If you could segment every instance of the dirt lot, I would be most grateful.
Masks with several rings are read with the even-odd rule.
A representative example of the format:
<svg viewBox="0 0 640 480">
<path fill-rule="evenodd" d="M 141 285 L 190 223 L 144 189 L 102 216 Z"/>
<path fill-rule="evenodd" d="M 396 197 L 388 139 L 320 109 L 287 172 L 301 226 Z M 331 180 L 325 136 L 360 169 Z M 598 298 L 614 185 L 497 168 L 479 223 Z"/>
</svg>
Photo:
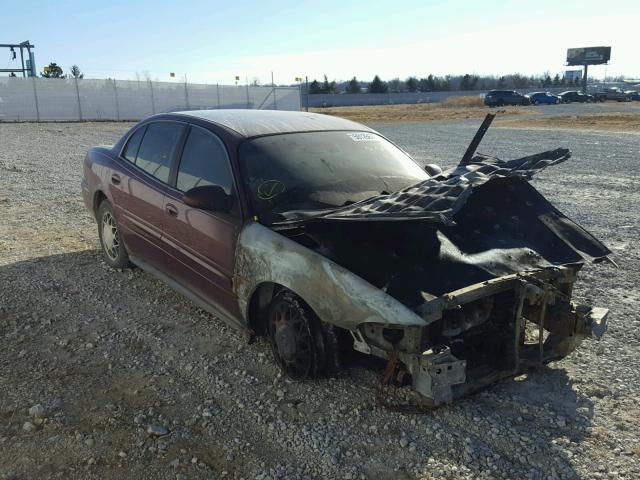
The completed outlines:
<svg viewBox="0 0 640 480">
<path fill-rule="evenodd" d="M 619 266 L 586 265 L 576 292 L 577 300 L 613 309 L 610 328 L 603 341 L 586 343 L 570 357 L 549 367 L 497 386 L 429 414 L 407 415 L 385 410 L 375 403 L 377 371 L 355 365 L 336 378 L 294 384 L 279 378 L 265 342 L 252 344 L 141 270 L 113 271 L 100 260 L 95 224 L 83 207 L 79 194 L 82 158 L 89 145 L 113 143 L 127 128 L 126 123 L 79 124 L 0 124 L 0 479 L 71 478 L 144 479 L 275 478 L 377 478 L 640 478 L 640 292 L 640 227 L 640 134 L 626 133 L 498 128 L 490 130 L 480 151 L 510 158 L 557 146 L 572 148 L 575 158 L 540 175 L 533 184 L 565 212 L 609 245 Z M 477 127 L 478 121 L 374 124 L 421 162 L 451 165 L 458 160 Z"/>
</svg>

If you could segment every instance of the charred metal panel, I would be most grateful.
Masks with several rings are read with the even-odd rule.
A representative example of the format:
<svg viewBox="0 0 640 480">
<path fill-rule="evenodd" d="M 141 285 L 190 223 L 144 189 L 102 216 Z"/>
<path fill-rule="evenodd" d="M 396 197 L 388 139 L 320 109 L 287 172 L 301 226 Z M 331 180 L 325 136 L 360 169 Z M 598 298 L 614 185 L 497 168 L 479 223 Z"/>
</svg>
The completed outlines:
<svg viewBox="0 0 640 480">
<path fill-rule="evenodd" d="M 413 325 L 424 326 L 425 321 L 405 306 L 379 289 L 325 257 L 282 235 L 258 223 L 248 223 L 241 232 L 238 241 L 234 279 L 234 286 L 245 320 L 248 321 L 248 307 L 251 297 L 259 285 L 265 282 L 272 282 L 283 286 L 295 292 L 306 302 L 322 320 L 352 331 L 362 323 L 371 322 L 407 326 Z"/>
<path fill-rule="evenodd" d="M 314 217 L 341 220 L 395 220 L 422 219 L 447 225 L 454 225 L 454 216 L 465 204 L 474 190 L 489 182 L 502 178 L 518 178 L 529 179 L 536 173 L 549 166 L 562 163 L 572 156 L 567 148 L 552 150 L 510 161 L 503 161 L 497 158 L 477 154 L 470 162 L 461 164 L 436 176 L 423 181 L 415 185 L 394 193 L 372 197 L 364 201 L 328 212 Z M 302 219 L 310 217 L 299 212 L 294 212 L 290 221 L 295 221 L 297 216 Z"/>
</svg>

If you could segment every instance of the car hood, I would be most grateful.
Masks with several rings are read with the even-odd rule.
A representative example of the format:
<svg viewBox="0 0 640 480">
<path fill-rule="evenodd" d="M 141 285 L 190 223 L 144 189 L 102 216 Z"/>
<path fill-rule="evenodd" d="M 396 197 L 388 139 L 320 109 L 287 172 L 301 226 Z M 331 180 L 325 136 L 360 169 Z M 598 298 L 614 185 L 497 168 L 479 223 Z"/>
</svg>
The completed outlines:
<svg viewBox="0 0 640 480">
<path fill-rule="evenodd" d="M 484 155 L 478 155 L 441 174 L 393 194 L 376 196 L 359 203 L 325 212 L 287 212 L 282 220 L 269 225 L 275 230 L 327 257 L 375 285 L 409 306 L 420 304 L 431 295 L 437 296 L 476 283 L 509 274 L 568 265 L 578 270 L 585 260 L 602 260 L 610 253 L 609 249 L 584 229 L 560 212 L 527 181 L 544 168 L 569 160 L 571 155 L 568 149 L 560 148 L 510 161 Z"/>
</svg>

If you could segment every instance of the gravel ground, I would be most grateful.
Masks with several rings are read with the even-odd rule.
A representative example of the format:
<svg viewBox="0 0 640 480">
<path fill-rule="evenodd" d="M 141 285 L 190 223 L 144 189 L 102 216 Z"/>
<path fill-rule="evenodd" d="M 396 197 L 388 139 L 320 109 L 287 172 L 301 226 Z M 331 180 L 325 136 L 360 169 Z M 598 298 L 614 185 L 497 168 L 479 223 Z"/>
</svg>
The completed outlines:
<svg viewBox="0 0 640 480">
<path fill-rule="evenodd" d="M 279 377 L 264 340 L 253 344 L 140 270 L 116 271 L 106 267 L 99 255 L 96 229 L 80 198 L 81 161 L 88 146 L 114 142 L 129 125 L 110 123 L 78 124 L 0 124 L 0 479 L 67 478 L 146 479 L 295 478 L 640 478 L 640 343 L 639 296 L 640 135 L 575 131 L 548 131 L 496 128 L 489 132 L 480 151 L 510 158 L 562 145 L 574 150 L 575 159 L 543 172 L 533 183 L 561 209 L 609 244 L 620 267 L 586 265 L 576 291 L 576 299 L 612 309 L 610 328 L 603 340 L 587 342 L 569 358 L 427 414 L 407 415 L 385 410 L 376 404 L 377 371 L 356 365 L 335 378 L 295 384 Z M 460 157 L 479 122 L 375 125 L 421 161 L 453 165 Z"/>
</svg>

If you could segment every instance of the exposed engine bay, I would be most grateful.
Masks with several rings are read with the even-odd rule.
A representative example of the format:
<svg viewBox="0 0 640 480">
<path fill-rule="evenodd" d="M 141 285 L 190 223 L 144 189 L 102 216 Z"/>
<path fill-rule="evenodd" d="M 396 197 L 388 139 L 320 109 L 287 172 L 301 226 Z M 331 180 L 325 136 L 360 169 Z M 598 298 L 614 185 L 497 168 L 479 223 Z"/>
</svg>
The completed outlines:
<svg viewBox="0 0 640 480">
<path fill-rule="evenodd" d="M 557 149 L 507 162 L 469 150 L 459 165 L 404 190 L 322 213 L 289 212 L 286 219 L 269 225 L 272 229 L 347 269 L 400 302 L 424 320 L 424 326 L 400 326 L 376 322 L 365 322 L 350 330 L 356 350 L 387 359 L 399 359 L 401 375 L 409 375 L 414 388 L 433 405 L 445 403 L 503 378 L 515 375 L 532 365 L 541 365 L 568 355 L 586 336 L 601 336 L 606 328 L 608 310 L 575 304 L 571 301 L 573 285 L 584 262 L 606 260 L 611 251 L 594 237 L 551 205 L 528 181 L 536 172 L 568 160 L 571 155 L 567 149 Z M 471 145 L 474 151 L 489 123 L 488 118 Z"/>
</svg>

